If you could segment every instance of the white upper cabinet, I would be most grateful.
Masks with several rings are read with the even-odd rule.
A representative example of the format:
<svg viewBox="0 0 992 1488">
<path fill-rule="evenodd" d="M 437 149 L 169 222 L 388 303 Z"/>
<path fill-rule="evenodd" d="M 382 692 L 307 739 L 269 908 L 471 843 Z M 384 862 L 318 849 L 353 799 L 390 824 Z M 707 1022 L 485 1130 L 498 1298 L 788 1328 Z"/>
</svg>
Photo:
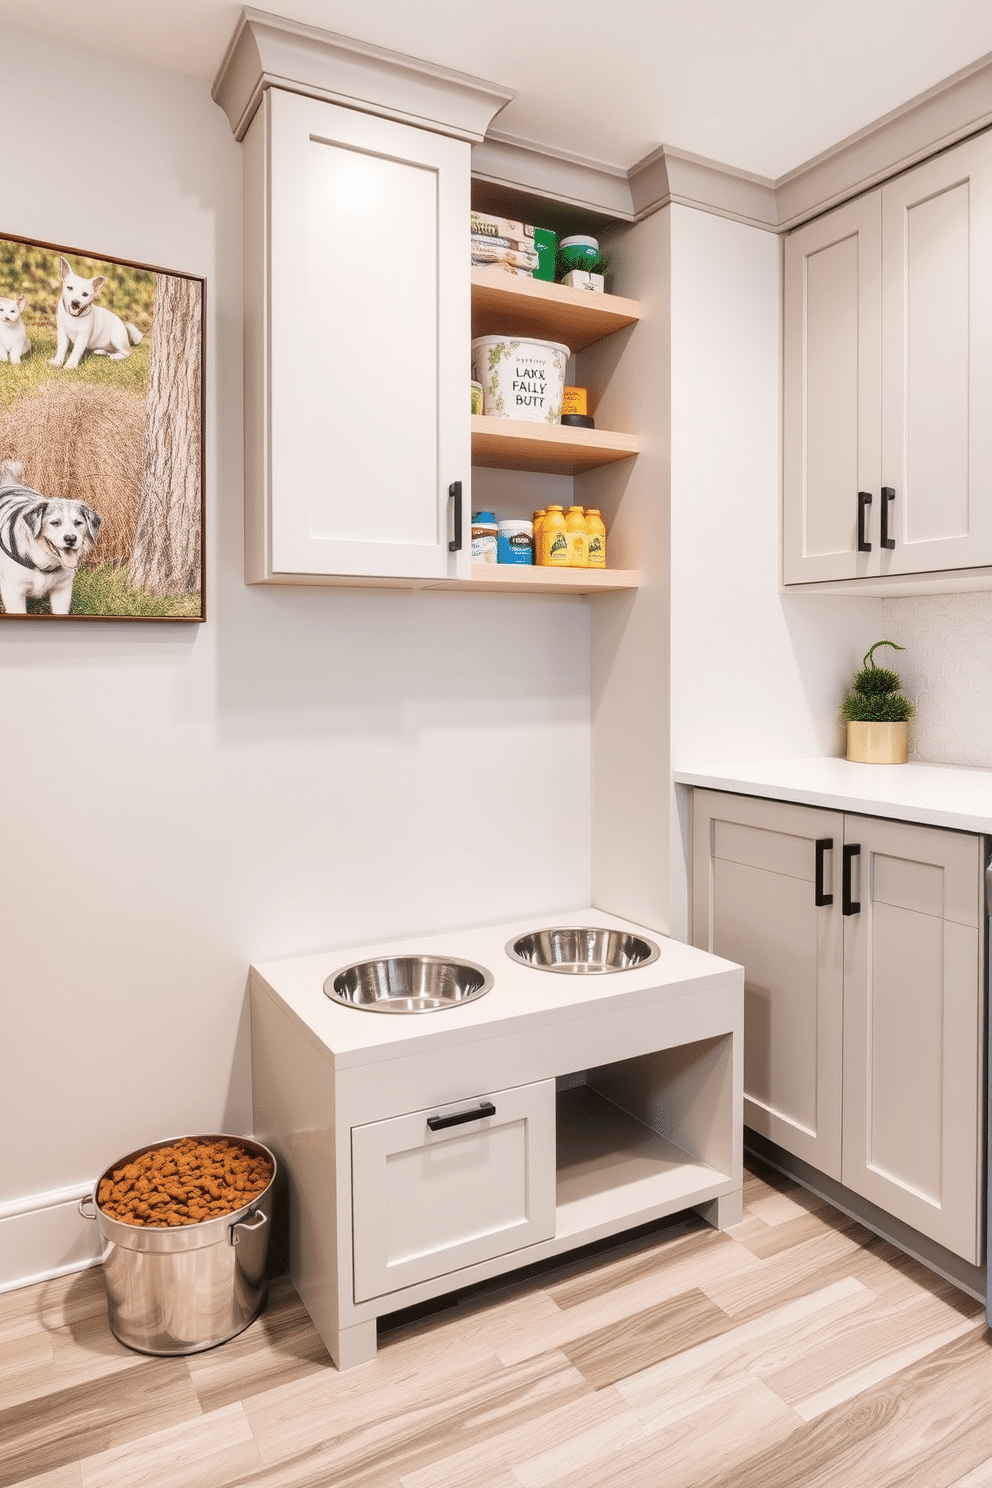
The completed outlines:
<svg viewBox="0 0 992 1488">
<path fill-rule="evenodd" d="M 454 504 L 468 501 L 471 457 L 468 389 L 470 150 L 468 142 L 284 90 L 269 88 L 245 136 L 247 464 L 247 577 L 256 582 L 366 575 L 414 579 L 467 577 L 471 558 L 467 522 L 461 549 L 451 549 L 462 519 Z"/>
<path fill-rule="evenodd" d="M 992 565 L 992 504 L 987 499 L 992 473 L 992 278 L 992 137 L 984 136 L 955 148 L 793 233 L 785 243 L 783 576 L 786 584 L 938 572 Z"/>
</svg>

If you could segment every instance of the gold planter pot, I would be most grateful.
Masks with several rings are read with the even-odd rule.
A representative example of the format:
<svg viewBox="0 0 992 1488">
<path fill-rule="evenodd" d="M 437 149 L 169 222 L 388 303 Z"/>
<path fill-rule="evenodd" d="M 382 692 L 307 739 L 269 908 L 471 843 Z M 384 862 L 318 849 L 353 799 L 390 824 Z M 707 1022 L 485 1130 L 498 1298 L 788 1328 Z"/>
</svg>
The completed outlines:
<svg viewBox="0 0 992 1488">
<path fill-rule="evenodd" d="M 846 758 L 851 761 L 873 764 L 898 764 L 908 762 L 908 722 L 880 722 L 848 721 Z"/>
</svg>

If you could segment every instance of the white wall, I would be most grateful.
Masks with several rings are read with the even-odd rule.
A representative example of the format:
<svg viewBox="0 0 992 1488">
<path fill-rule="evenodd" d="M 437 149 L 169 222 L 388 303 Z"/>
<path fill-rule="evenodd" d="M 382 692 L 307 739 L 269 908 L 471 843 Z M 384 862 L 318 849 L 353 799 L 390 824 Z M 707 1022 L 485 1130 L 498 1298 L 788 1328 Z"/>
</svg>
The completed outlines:
<svg viewBox="0 0 992 1488">
<path fill-rule="evenodd" d="M 881 600 L 779 593 L 781 290 L 779 241 L 773 234 L 676 205 L 671 208 L 672 372 L 671 750 L 674 768 L 724 761 L 842 754 L 844 745 L 838 710 L 849 676 L 869 644 L 881 634 Z M 685 934 L 685 847 L 677 822 L 672 834 L 673 934 Z"/>
<path fill-rule="evenodd" d="M 607 527 L 607 563 L 640 570 L 638 590 L 598 597 L 592 610 L 593 838 L 593 892 L 596 906 L 666 934 L 669 929 L 669 660 L 670 609 L 669 596 L 669 415 L 671 400 L 669 373 L 669 212 L 663 211 L 603 237 L 604 251 L 617 262 L 610 288 L 639 302 L 641 318 L 635 328 L 600 342 L 581 355 L 581 379 L 599 394 L 594 414 L 600 426 L 637 434 L 641 447 L 636 460 L 608 465 L 581 478 L 584 504 L 600 507 Z"/>
<path fill-rule="evenodd" d="M 0 620 L 0 766 L 3 775 L 0 886 L 0 1130 L 0 1282 L 70 1264 L 80 1243 L 76 1221 L 24 1229 L 52 1191 L 84 1187 L 111 1161 L 145 1142 L 185 1132 L 251 1129 L 245 982 L 249 961 L 411 932 L 563 909 L 590 899 L 588 790 L 589 764 L 589 642 L 587 601 L 409 592 L 247 588 L 242 582 L 240 156 L 226 120 L 201 85 L 5 32 L 4 103 L 8 123 L 2 231 L 207 276 L 207 624 L 49 624 Z M 564 774 L 572 788 L 562 811 L 552 788 Z"/>
</svg>

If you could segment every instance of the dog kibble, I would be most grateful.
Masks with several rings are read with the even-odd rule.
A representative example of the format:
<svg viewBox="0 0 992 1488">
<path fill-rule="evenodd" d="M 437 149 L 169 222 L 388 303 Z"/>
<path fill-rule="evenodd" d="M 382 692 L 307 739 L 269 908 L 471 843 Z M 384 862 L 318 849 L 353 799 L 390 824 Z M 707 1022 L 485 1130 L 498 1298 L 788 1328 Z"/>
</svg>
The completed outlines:
<svg viewBox="0 0 992 1488">
<path fill-rule="evenodd" d="M 199 1223 L 240 1209 L 269 1186 L 274 1167 L 266 1155 L 250 1153 L 238 1143 L 225 1138 L 207 1141 L 186 1138 L 143 1154 L 134 1161 L 115 1170 L 98 1185 L 97 1204 L 105 1215 L 125 1224 L 163 1228 Z"/>
</svg>

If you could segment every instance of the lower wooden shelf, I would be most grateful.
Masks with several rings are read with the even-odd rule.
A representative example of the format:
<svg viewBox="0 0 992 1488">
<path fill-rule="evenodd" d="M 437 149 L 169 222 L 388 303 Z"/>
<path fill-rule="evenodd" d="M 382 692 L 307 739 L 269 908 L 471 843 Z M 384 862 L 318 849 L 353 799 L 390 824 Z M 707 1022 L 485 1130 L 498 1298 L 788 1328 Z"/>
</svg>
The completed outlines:
<svg viewBox="0 0 992 1488">
<path fill-rule="evenodd" d="M 467 580 L 448 580 L 424 587 L 458 588 L 480 592 L 508 592 L 553 595 L 581 595 L 639 588 L 640 576 L 638 570 L 558 568 L 510 564 L 472 564 L 472 577 Z"/>
</svg>

